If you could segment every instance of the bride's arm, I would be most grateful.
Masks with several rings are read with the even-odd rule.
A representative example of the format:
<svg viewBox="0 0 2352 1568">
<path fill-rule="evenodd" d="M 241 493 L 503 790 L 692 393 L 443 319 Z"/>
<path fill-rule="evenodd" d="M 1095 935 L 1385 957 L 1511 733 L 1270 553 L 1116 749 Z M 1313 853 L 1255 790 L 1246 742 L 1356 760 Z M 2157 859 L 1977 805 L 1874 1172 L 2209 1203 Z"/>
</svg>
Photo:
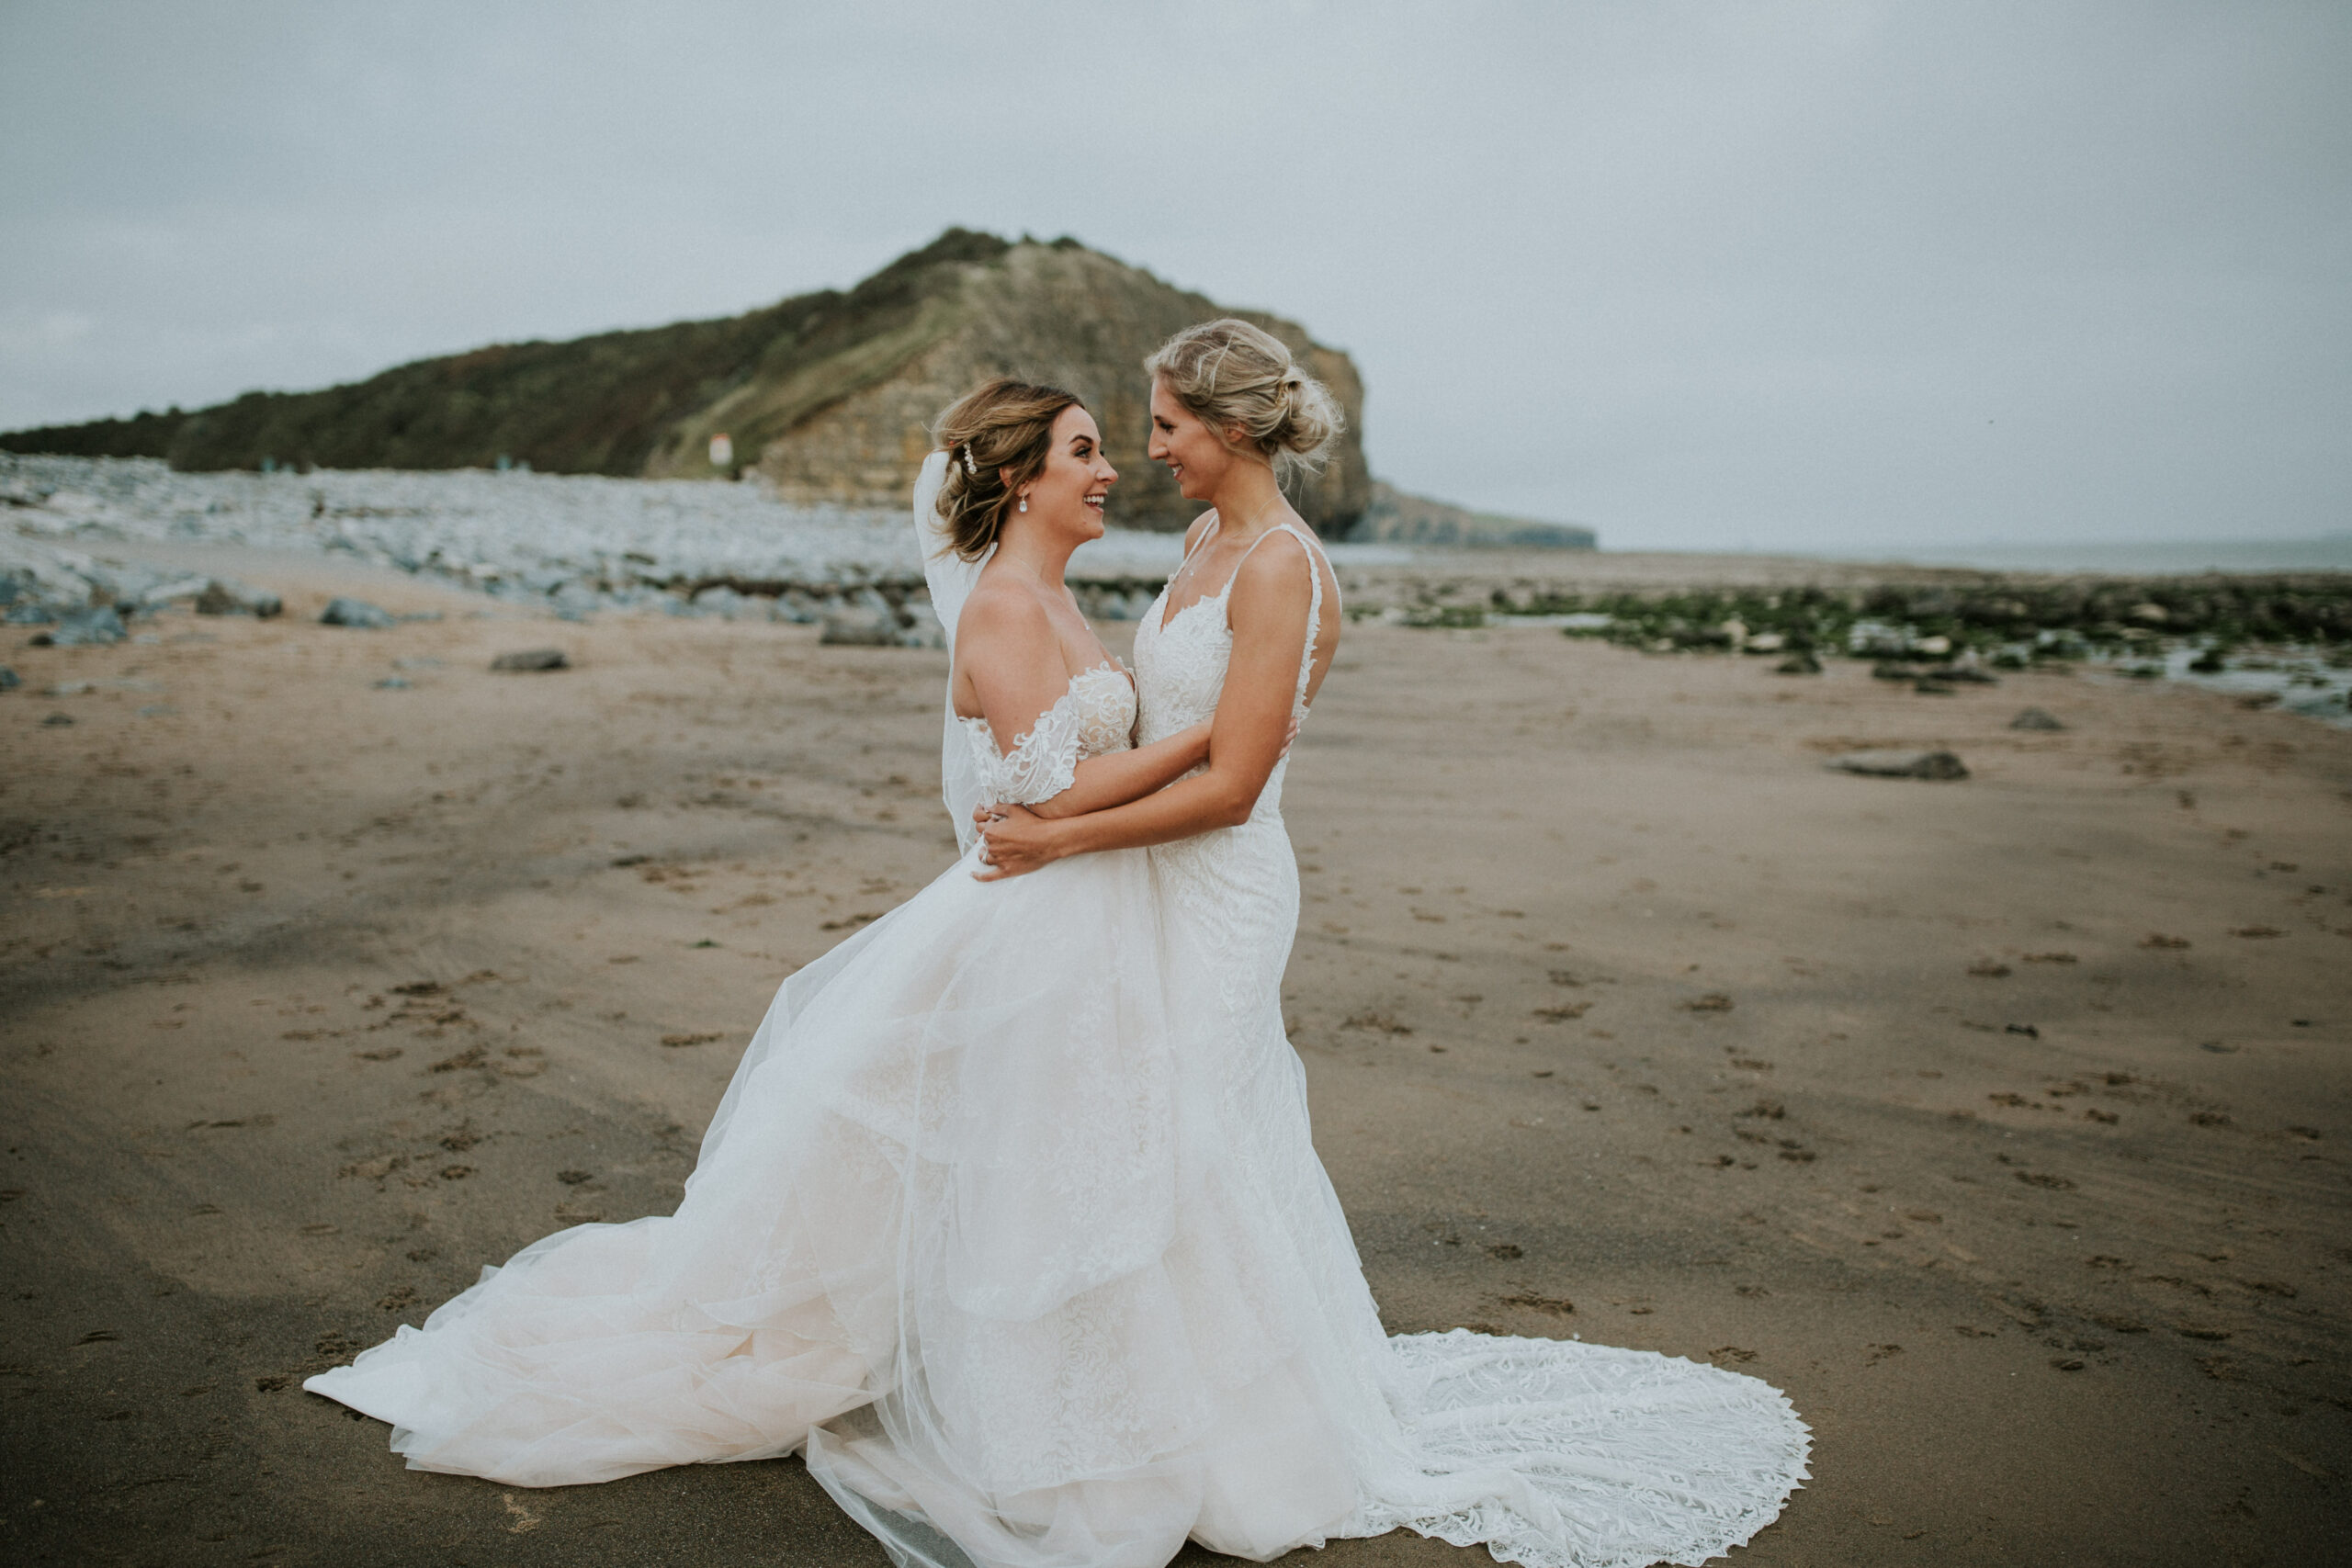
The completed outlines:
<svg viewBox="0 0 2352 1568">
<path fill-rule="evenodd" d="M 1204 722 L 1151 744 L 1083 760 L 1076 765 L 1074 785 L 1047 800 L 1028 805 L 1024 809 L 1045 819 L 1069 818 L 1115 807 L 1159 792 L 1209 757 L 1211 727 Z"/>
<path fill-rule="evenodd" d="M 960 618 L 961 664 L 1001 754 L 1010 757 L 1067 692 L 1069 683 L 1050 623 L 1042 608 L 1025 595 L 980 592 Z M 1208 757 L 1210 728 L 1204 723 L 1148 746 L 1077 761 L 1070 786 L 1047 798 L 1028 804 L 1027 809 L 1046 818 L 1066 818 L 1118 806 L 1158 791 Z"/>
<path fill-rule="evenodd" d="M 1002 818 L 985 824 L 992 869 L 983 879 L 1021 874 L 1069 855 L 1170 842 L 1247 820 L 1286 744 L 1313 591 L 1304 549 L 1269 547 L 1245 560 L 1227 604 L 1235 636 L 1227 675 L 1211 725 L 1206 771 L 1126 804 L 1078 816 L 1055 818 L 1017 807 L 1001 807 Z"/>
</svg>

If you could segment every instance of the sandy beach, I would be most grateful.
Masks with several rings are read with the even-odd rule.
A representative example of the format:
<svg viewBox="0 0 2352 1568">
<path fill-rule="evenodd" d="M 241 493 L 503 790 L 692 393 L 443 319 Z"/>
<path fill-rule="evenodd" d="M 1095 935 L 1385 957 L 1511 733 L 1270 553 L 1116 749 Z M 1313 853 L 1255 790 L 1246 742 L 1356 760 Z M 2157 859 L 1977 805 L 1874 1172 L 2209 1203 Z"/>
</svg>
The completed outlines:
<svg viewBox="0 0 2352 1568">
<path fill-rule="evenodd" d="M 1355 625 L 1293 761 L 1286 803 L 1306 895 L 1287 996 L 1327 1161 L 1392 1330 L 1475 1326 L 1652 1348 L 1751 1371 L 1784 1389 L 1815 1428 L 1814 1480 L 1739 1561 L 1761 1564 L 2320 1562 L 2340 1549 L 2351 1447 L 2352 732 L 2175 685 L 2031 671 L 1930 697 L 1837 660 L 1823 676 L 1780 676 L 1758 658 L 1646 655 L 1535 628 L 1423 629 Z M 954 849 L 936 788 L 941 653 L 819 646 L 814 626 L 625 615 L 567 623 L 388 569 L 186 546 L 184 556 L 283 594 L 282 619 L 157 615 L 114 647 L 8 649 L 23 686 L 0 695 L 0 996 L 9 1120 L 0 1202 L 9 1275 L 0 1383 L 0 1541 L 19 1563 L 882 1565 L 885 1559 L 791 1461 L 661 1472 L 594 1488 L 535 1493 L 402 1470 L 379 1426 L 299 1390 L 300 1380 L 413 1322 L 524 1244 L 566 1224 L 668 1211 L 737 1055 L 780 978 L 940 874 Z M 1940 784 L 1830 772 L 1838 752 L 1945 747 L 1972 776 Z M 1398 1536 L 1332 1545 L 1331 1564 L 1486 1562 L 1486 1556 Z M 367 631 L 315 624 L 331 593 L 443 617 Z M 494 655 L 551 646 L 571 669 L 494 675 Z M 2011 730 L 2030 705 L 2066 728 Z"/>
</svg>

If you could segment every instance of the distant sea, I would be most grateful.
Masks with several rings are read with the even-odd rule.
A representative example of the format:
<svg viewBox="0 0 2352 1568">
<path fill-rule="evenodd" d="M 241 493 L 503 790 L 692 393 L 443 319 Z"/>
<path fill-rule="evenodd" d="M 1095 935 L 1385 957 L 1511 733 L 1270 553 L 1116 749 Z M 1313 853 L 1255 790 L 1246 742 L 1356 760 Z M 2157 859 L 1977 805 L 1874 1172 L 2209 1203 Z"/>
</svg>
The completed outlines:
<svg viewBox="0 0 2352 1568">
<path fill-rule="evenodd" d="M 1833 558 L 2034 572 L 2096 572 L 2120 576 L 2190 574 L 2205 572 L 2352 571 L 2352 531 L 2312 538 L 2279 540 L 2196 540 L 2068 544 L 1990 542 L 1973 546 L 1952 546 L 1883 551 L 1841 550 L 1822 553 Z"/>
</svg>

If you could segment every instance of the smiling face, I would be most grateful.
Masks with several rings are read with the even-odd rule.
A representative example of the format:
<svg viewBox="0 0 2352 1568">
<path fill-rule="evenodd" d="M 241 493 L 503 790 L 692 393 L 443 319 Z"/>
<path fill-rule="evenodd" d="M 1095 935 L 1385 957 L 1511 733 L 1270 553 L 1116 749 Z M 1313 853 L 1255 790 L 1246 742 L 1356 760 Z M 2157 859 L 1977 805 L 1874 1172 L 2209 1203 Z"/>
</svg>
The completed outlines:
<svg viewBox="0 0 2352 1568">
<path fill-rule="evenodd" d="M 1182 404 L 1161 378 L 1155 378 L 1150 401 L 1151 429 L 1148 457 L 1168 466 L 1185 499 L 1203 502 L 1211 498 L 1232 463 L 1243 460 L 1219 435 Z"/>
<path fill-rule="evenodd" d="M 1026 516 L 1033 525 L 1070 534 L 1081 541 L 1100 537 L 1104 531 L 1104 504 L 1108 489 L 1119 477 L 1102 454 L 1099 432 L 1093 418 L 1083 407 L 1073 405 L 1063 410 L 1056 419 L 1045 468 L 1023 490 L 1030 509 Z"/>
</svg>

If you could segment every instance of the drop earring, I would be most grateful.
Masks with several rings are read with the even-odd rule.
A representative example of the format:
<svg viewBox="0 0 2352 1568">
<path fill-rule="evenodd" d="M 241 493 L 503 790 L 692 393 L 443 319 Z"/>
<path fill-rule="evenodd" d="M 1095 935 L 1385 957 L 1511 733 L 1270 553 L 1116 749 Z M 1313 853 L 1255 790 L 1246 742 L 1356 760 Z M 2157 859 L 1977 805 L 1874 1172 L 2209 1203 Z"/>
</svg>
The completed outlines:
<svg viewBox="0 0 2352 1568">
<path fill-rule="evenodd" d="M 1018 511 L 1025 514 L 1029 509 L 1028 500 L 1024 491 L 1019 498 Z"/>
</svg>

